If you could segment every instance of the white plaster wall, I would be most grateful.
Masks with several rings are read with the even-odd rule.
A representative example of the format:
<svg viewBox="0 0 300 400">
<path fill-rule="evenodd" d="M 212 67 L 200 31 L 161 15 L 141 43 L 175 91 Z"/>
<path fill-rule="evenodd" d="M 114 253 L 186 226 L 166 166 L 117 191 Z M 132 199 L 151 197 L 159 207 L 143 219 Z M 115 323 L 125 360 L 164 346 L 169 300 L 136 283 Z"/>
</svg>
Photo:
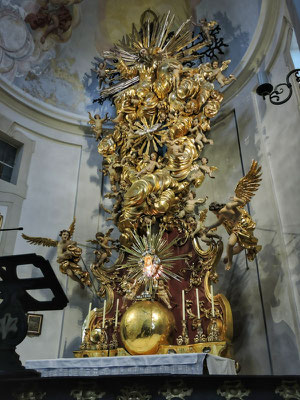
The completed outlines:
<svg viewBox="0 0 300 400">
<path fill-rule="evenodd" d="M 264 324 L 263 308 L 260 296 L 258 275 L 255 262 L 247 263 L 244 251 L 234 258 L 233 266 L 230 271 L 225 271 L 223 262 L 218 263 L 217 272 L 220 278 L 215 291 L 224 294 L 230 302 L 233 314 L 234 329 L 233 348 L 234 357 L 241 365 L 243 374 L 270 373 L 270 369 Z M 226 110 L 212 129 L 210 136 L 214 141 L 214 146 L 206 146 L 204 152 L 209 160 L 209 165 L 217 166 L 219 170 L 214 173 L 215 179 L 206 179 L 199 189 L 199 194 L 208 194 L 207 206 L 212 201 L 224 203 L 233 195 L 236 184 L 243 175 L 243 167 L 244 163 L 238 141 L 241 135 L 235 120 L 236 111 L 232 105 L 227 105 Z M 222 235 L 225 249 L 228 236 L 225 230 L 222 226 L 217 232 Z M 207 218 L 207 225 L 216 221 L 215 215 L 209 211 Z M 247 170 L 250 163 L 244 166 Z M 253 220 L 257 220 L 256 213 Z M 253 350 L 255 342 L 255 353 Z"/>
<path fill-rule="evenodd" d="M 284 81 L 288 72 L 294 68 L 289 53 L 289 47 L 292 34 L 292 25 L 283 1 L 277 9 L 277 24 L 273 34 L 269 36 L 268 50 L 256 68 L 257 73 L 249 76 L 246 85 L 239 79 L 225 93 L 225 103 L 215 126 L 210 133 L 215 142 L 215 148 L 206 146 L 206 153 L 212 165 L 222 166 L 216 174 L 216 181 L 206 181 L 201 188 L 202 193 L 209 192 L 210 200 L 225 202 L 236 185 L 242 164 L 246 173 L 253 158 L 262 165 L 263 179 L 261 186 L 250 206 L 251 215 L 258 225 L 255 233 L 263 247 L 255 262 L 249 263 L 249 270 L 246 269 L 244 253 L 237 256 L 231 272 L 222 272 L 223 265 L 219 265 L 219 291 L 225 294 L 229 300 L 233 311 L 234 325 L 234 339 L 233 348 L 235 357 L 241 364 L 243 374 L 296 374 L 300 367 L 299 347 L 299 229 L 300 225 L 298 207 L 300 202 L 299 175 L 299 89 L 294 81 L 294 94 L 287 104 L 279 106 L 272 105 L 269 101 L 258 97 L 255 92 L 262 75 L 274 85 Z M 240 149 L 236 148 L 237 144 L 233 136 L 239 137 Z M 239 91 L 238 95 L 232 96 L 233 91 Z M 256 60 L 260 59 L 260 54 L 256 54 Z"/>
<path fill-rule="evenodd" d="M 233 309 L 235 324 L 236 339 L 234 346 L 237 355 L 240 359 L 243 373 L 295 374 L 300 368 L 299 351 L 299 230 L 300 225 L 298 207 L 300 201 L 299 180 L 299 111 L 298 88 L 294 86 L 295 93 L 288 103 L 280 106 L 273 105 L 254 94 L 260 78 L 254 75 L 245 87 L 240 91 L 239 95 L 229 101 L 222 110 L 225 115 L 234 109 L 240 138 L 240 155 L 246 171 L 253 159 L 259 160 L 263 170 L 263 180 L 260 188 L 251 203 L 251 214 L 257 223 L 256 234 L 264 248 L 257 256 L 257 264 L 252 263 L 249 271 L 244 271 L 239 278 L 230 281 L 231 288 L 228 296 Z M 282 8 L 279 17 L 277 30 L 259 72 L 267 73 L 271 82 L 275 85 L 280 82 L 284 82 L 286 74 L 293 68 L 289 56 L 290 25 L 286 9 Z M 269 351 L 267 356 L 262 353 L 260 347 L 260 332 L 265 336 L 265 349 Z M 256 331 L 247 343 L 249 329 Z M 239 256 L 238 265 L 240 273 L 243 262 Z M 260 310 L 256 309 L 258 298 L 261 303 Z M 256 276 L 251 278 L 256 268 Z"/>
<path fill-rule="evenodd" d="M 75 214 L 77 219 L 75 233 L 73 237 L 84 250 L 83 254 L 85 259 L 86 240 L 93 238 L 98 229 L 99 223 L 98 209 L 100 192 L 99 177 L 98 169 L 100 165 L 94 138 L 85 134 L 84 128 L 71 128 L 72 133 L 50 127 L 39 122 L 35 122 L 29 112 L 26 116 L 15 113 L 11 108 L 3 106 L 1 110 L 2 132 L 9 136 L 13 126 L 18 126 L 24 137 L 34 144 L 34 151 L 30 160 L 25 195 L 15 206 L 19 209 L 19 221 L 14 221 L 16 226 L 22 226 L 26 234 L 30 236 L 38 236 L 59 239 L 58 233 L 61 229 L 68 228 Z M 71 327 L 69 332 L 67 328 L 66 335 L 71 338 L 75 337 L 79 340 L 83 318 L 83 309 L 88 307 L 91 293 L 87 290 L 82 290 L 74 281 L 68 282 L 67 276 L 60 273 L 56 261 L 56 249 L 39 246 L 32 246 L 21 237 L 21 232 L 17 232 L 13 254 L 31 253 L 35 252 L 49 260 L 70 302 L 65 311 L 54 311 L 42 312 L 44 316 L 42 334 L 37 337 L 27 337 L 17 348 L 22 362 L 28 359 L 56 358 L 60 355 L 64 345 L 63 327 Z M 19 186 L 11 187 L 0 182 L 1 201 L 11 195 L 10 191 L 15 191 Z M 36 271 L 28 266 L 17 269 L 20 277 L 36 276 Z M 6 241 L 8 233 L 2 232 L 1 243 Z M 43 293 L 39 292 L 38 297 L 43 298 Z"/>
<path fill-rule="evenodd" d="M 253 78 L 241 94 L 240 100 L 235 102 L 236 111 L 240 134 L 241 152 L 245 167 L 250 164 L 252 158 L 257 159 L 262 166 L 263 172 L 263 180 L 259 190 L 251 203 L 251 213 L 257 224 L 256 234 L 264 248 L 257 256 L 257 272 L 259 276 L 260 293 L 261 297 L 265 323 L 264 329 L 270 354 L 270 372 L 279 373 L 293 373 L 295 367 L 300 365 L 299 360 L 298 327 L 295 318 L 295 303 L 292 295 L 293 285 L 291 280 L 285 244 L 283 239 L 283 235 L 280 210 L 277 200 L 277 189 L 274 185 L 272 165 L 269 161 L 269 153 L 265 145 L 263 134 L 255 109 L 257 98 L 253 92 L 257 84 Z M 268 136 L 272 136 L 273 127 L 271 119 L 268 129 Z M 282 363 L 282 358 L 289 359 L 288 363 Z M 272 156 L 276 159 L 278 151 Z M 293 186 L 291 181 L 289 191 Z M 251 301 L 247 306 L 252 307 Z M 281 147 L 282 152 L 286 150 Z"/>
</svg>

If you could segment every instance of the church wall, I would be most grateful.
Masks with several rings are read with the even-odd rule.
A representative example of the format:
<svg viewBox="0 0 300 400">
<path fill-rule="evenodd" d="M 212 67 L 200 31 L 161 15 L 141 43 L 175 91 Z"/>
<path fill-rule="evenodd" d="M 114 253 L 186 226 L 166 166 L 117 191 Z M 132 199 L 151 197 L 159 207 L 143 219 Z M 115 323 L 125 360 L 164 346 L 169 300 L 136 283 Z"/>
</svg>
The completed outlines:
<svg viewBox="0 0 300 400">
<path fill-rule="evenodd" d="M 262 309 L 263 325 L 255 313 L 252 322 L 248 310 L 245 320 L 264 331 L 269 360 L 269 372 L 262 373 L 292 374 L 299 369 L 299 263 L 298 259 L 299 247 L 299 217 L 297 212 L 299 201 L 299 173 L 291 173 L 299 169 L 299 155 L 297 150 L 299 146 L 299 97 L 298 88 L 293 82 L 295 93 L 288 103 L 280 106 L 273 105 L 257 96 L 255 92 L 262 74 L 274 85 L 285 81 L 286 74 L 294 68 L 289 55 L 289 48 L 292 29 L 286 9 L 281 9 L 277 31 L 268 53 L 260 70 L 240 93 L 225 106 L 223 111 L 235 109 L 240 142 L 241 159 L 246 171 L 253 158 L 260 162 L 263 172 L 263 180 L 259 191 L 251 202 L 251 214 L 257 223 L 256 234 L 264 249 L 258 254 L 257 261 L 249 265 L 250 269 L 257 269 L 257 282 Z M 241 301 L 245 309 L 251 310 L 254 304 L 249 297 Z M 257 353 L 257 336 L 252 336 L 251 352 Z M 249 346 L 242 346 L 241 355 L 249 352 Z M 247 286 L 239 284 L 237 290 L 247 290 Z M 251 291 L 255 290 L 255 281 L 251 281 Z M 247 354 L 245 361 L 251 360 L 251 355 Z M 234 304 L 229 296 L 235 316 Z M 238 340 L 243 342 L 243 333 Z M 244 369 L 242 373 L 253 373 Z M 258 372 L 254 363 L 254 371 Z M 245 327 L 244 319 L 241 326 Z"/>
<path fill-rule="evenodd" d="M 239 102 L 235 101 L 237 119 L 240 135 L 241 152 L 245 167 L 250 164 L 252 158 L 257 159 L 262 166 L 263 179 L 260 189 L 251 203 L 250 212 L 257 224 L 256 234 L 263 247 L 255 262 L 250 263 L 249 267 L 257 270 L 258 286 L 264 323 L 261 327 L 265 334 L 266 346 L 270 360 L 269 371 L 278 374 L 293 373 L 295 366 L 299 364 L 299 350 L 297 341 L 298 329 L 295 317 L 295 300 L 293 296 L 293 283 L 290 277 L 290 267 L 283 232 L 281 209 L 283 205 L 278 202 L 278 194 L 282 189 L 278 187 L 284 185 L 284 179 L 280 185 L 280 176 L 276 175 L 276 170 L 272 166 L 278 156 L 278 151 L 270 158 L 269 148 L 265 145 L 265 136 L 272 137 L 274 130 L 273 126 L 274 120 L 271 115 L 264 131 L 257 114 L 257 104 L 260 100 L 255 93 L 257 82 L 254 77 L 239 97 Z M 256 347 L 256 338 L 252 338 L 252 352 Z M 248 299 L 247 307 L 250 311 L 254 304 Z M 283 357 L 289 359 L 289 363 L 282 363 Z M 294 187 L 290 181 L 288 191 Z M 252 322 L 257 325 L 257 319 Z M 277 187 L 273 182 L 277 180 Z M 275 113 L 280 111 L 271 110 Z"/>
<path fill-rule="evenodd" d="M 219 278 L 219 291 L 227 296 L 232 307 L 234 323 L 234 336 L 233 353 L 241 365 L 243 374 L 292 374 L 300 368 L 299 353 L 299 251 L 298 230 L 300 225 L 297 210 L 299 202 L 299 174 L 291 172 L 299 169 L 299 155 L 296 149 L 299 148 L 299 91 L 294 81 L 294 94 L 288 103 L 281 106 L 275 106 L 257 96 L 255 92 L 257 86 L 264 81 L 268 81 L 275 85 L 280 82 L 284 82 L 286 74 L 294 68 L 289 52 L 292 28 L 288 11 L 281 3 L 277 9 L 277 23 L 268 45 L 268 53 L 263 55 L 261 67 L 236 96 L 228 96 L 234 85 L 225 91 L 225 101 L 211 134 L 216 146 L 206 148 L 205 152 L 212 164 L 219 167 L 214 183 L 205 181 L 201 189 L 210 196 L 208 202 L 212 200 L 225 202 L 232 193 L 239 178 L 248 170 L 252 159 L 257 160 L 263 169 L 263 180 L 260 188 L 250 205 L 250 212 L 257 225 L 255 233 L 263 247 L 255 262 L 247 263 L 244 253 L 236 257 L 232 270 L 224 273 L 221 263 L 218 268 Z M 241 84 L 237 71 L 236 89 Z M 227 236 L 225 232 L 222 239 L 226 244 Z M 228 162 L 229 154 L 232 162 Z M 259 60 L 259 53 L 255 58 Z"/>
<path fill-rule="evenodd" d="M 248 263 L 244 251 L 234 258 L 233 266 L 230 271 L 225 271 L 223 261 L 218 264 L 217 271 L 219 278 L 219 282 L 216 286 L 216 292 L 224 294 L 229 300 L 233 314 L 233 328 L 234 334 L 232 351 L 235 359 L 240 363 L 243 374 L 270 373 L 269 353 L 267 346 L 263 310 L 260 294 L 260 282 L 255 262 Z M 204 153 L 208 158 L 211 164 L 216 166 L 220 169 L 214 173 L 215 179 L 206 179 L 198 191 L 209 196 L 207 204 L 213 201 L 224 203 L 232 196 L 237 183 L 249 166 L 251 161 L 244 159 L 239 143 L 243 135 L 237 120 L 237 111 L 232 104 L 226 104 L 226 108 L 211 131 L 210 136 L 214 141 L 214 146 L 206 146 Z M 220 227 L 217 232 L 222 235 L 225 250 L 228 236 L 224 228 Z M 207 225 L 213 223 L 216 218 L 212 213 L 208 213 Z M 257 220 L 256 213 L 252 213 L 254 220 Z M 255 346 L 256 352 L 252 351 Z M 254 153 L 252 157 L 257 158 Z M 259 352 L 260 357 L 256 357 Z"/>
<path fill-rule="evenodd" d="M 2 207 L 9 204 L 4 227 L 13 227 L 22 226 L 25 233 L 31 236 L 48 237 L 57 240 L 59 231 L 64 228 L 68 228 L 75 214 L 77 219 L 74 238 L 83 249 L 83 257 L 88 263 L 86 240 L 93 238 L 98 229 L 99 223 L 98 211 L 100 190 L 98 168 L 99 159 L 97 154 L 94 138 L 80 131 L 81 135 L 63 132 L 33 121 L 28 117 L 17 115 L 11 110 L 3 108 L 2 123 L 1 129 L 4 139 L 8 141 L 11 136 L 16 136 L 15 130 L 23 131 L 19 140 L 31 145 L 34 150 L 25 163 L 28 173 L 23 191 L 19 179 L 16 185 L 6 185 L 5 181 L 0 181 L 1 202 Z M 89 300 L 87 291 L 80 289 L 79 285 L 72 281 L 68 282 L 67 277 L 59 272 L 56 260 L 56 249 L 39 246 L 35 247 L 26 242 L 21 236 L 20 232 L 7 233 L 2 232 L 1 245 L 7 244 L 2 254 L 8 254 L 37 253 L 49 260 L 70 301 L 67 310 L 76 310 L 75 317 L 71 311 L 70 321 L 76 321 L 76 328 L 63 319 L 67 311 L 54 311 L 42 312 L 44 316 L 42 334 L 38 337 L 26 338 L 18 348 L 19 353 L 23 362 L 27 359 L 38 358 L 55 358 L 59 356 L 62 337 L 62 327 L 71 325 L 72 334 L 79 338 L 83 320 L 82 311 L 86 302 L 87 312 Z M 34 268 L 25 266 L 18 268 L 18 276 L 23 277 L 37 276 Z M 50 293 L 39 291 L 31 295 L 40 299 L 49 298 Z M 14 240 L 15 244 L 14 248 L 9 249 L 10 237 Z M 21 186 L 19 190 L 23 196 L 21 200 L 17 189 Z"/>
</svg>

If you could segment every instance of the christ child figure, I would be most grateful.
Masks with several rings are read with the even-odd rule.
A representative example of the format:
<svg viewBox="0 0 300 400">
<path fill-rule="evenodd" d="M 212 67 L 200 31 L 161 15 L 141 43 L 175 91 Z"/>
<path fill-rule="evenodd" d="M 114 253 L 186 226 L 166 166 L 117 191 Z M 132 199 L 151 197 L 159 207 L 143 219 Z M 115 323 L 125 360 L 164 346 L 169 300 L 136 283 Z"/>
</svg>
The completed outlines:
<svg viewBox="0 0 300 400">
<path fill-rule="evenodd" d="M 161 166 L 157 160 L 157 153 L 153 152 L 150 156 L 151 157 L 147 156 L 146 161 L 146 165 L 137 175 L 138 177 L 145 174 L 150 174 L 154 172 L 155 168 L 159 169 Z"/>
<path fill-rule="evenodd" d="M 201 126 L 200 122 L 198 118 L 195 118 L 193 121 L 192 127 L 189 131 L 193 134 L 194 134 L 194 141 L 199 152 L 201 152 L 204 146 L 204 144 L 209 143 L 207 144 L 213 145 L 213 140 L 206 138 L 206 137 L 201 128 Z"/>
</svg>

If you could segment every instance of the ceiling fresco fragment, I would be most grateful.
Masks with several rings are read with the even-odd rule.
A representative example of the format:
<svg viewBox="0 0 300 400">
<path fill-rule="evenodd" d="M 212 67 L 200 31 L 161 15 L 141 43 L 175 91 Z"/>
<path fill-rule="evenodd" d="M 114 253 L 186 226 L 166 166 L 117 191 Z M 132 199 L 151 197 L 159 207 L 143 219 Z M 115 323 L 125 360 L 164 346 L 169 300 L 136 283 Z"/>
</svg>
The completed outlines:
<svg viewBox="0 0 300 400">
<path fill-rule="evenodd" d="M 226 48 L 224 55 L 220 55 L 220 60 L 232 59 L 228 72 L 232 73 L 238 65 L 248 48 L 254 35 L 261 7 L 261 0 L 248 1 L 244 0 L 225 0 L 221 2 L 216 0 L 169 0 L 162 3 L 160 0 L 142 1 L 129 0 L 125 2 L 120 0 L 51 0 L 47 2 L 40 0 L 0 0 L 0 79 L 13 88 L 21 89 L 25 93 L 45 105 L 49 104 L 64 111 L 73 113 L 86 120 L 88 111 L 95 112 L 100 106 L 92 102 L 99 94 L 95 69 L 101 57 L 102 51 L 107 50 L 121 37 L 131 29 L 131 24 L 138 21 L 142 12 L 148 7 L 159 14 L 169 11 L 177 15 L 176 25 L 190 17 L 195 23 L 202 17 L 218 21 L 222 29 L 221 35 L 230 47 Z M 103 103 L 103 111 L 110 111 L 110 105 Z"/>
</svg>

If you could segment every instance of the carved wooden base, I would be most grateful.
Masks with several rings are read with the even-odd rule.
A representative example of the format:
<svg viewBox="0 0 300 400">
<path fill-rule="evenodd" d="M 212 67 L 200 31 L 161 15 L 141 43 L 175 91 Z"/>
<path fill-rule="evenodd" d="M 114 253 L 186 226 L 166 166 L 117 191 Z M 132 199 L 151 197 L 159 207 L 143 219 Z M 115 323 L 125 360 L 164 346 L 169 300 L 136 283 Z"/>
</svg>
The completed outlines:
<svg viewBox="0 0 300 400">
<path fill-rule="evenodd" d="M 228 346 L 227 342 L 224 341 L 220 342 L 210 342 L 198 343 L 186 345 L 162 345 L 160 346 L 157 354 L 170 354 L 174 353 L 178 354 L 189 353 L 208 353 L 214 355 L 220 356 L 224 356 L 226 352 Z"/>
<path fill-rule="evenodd" d="M 76 358 L 80 358 L 97 357 L 107 357 L 109 356 L 109 352 L 113 350 L 80 350 L 78 351 L 73 351 L 74 357 Z"/>
<path fill-rule="evenodd" d="M 231 358 L 230 355 L 230 348 L 229 344 L 225 341 L 218 342 L 208 342 L 198 343 L 186 345 L 161 345 L 158 350 L 157 354 L 172 354 L 195 353 L 206 353 L 219 356 Z M 73 352 L 75 358 L 94 357 L 103 357 L 126 356 L 132 356 L 123 348 L 117 348 L 119 349 L 101 350 L 81 350 Z"/>
</svg>

